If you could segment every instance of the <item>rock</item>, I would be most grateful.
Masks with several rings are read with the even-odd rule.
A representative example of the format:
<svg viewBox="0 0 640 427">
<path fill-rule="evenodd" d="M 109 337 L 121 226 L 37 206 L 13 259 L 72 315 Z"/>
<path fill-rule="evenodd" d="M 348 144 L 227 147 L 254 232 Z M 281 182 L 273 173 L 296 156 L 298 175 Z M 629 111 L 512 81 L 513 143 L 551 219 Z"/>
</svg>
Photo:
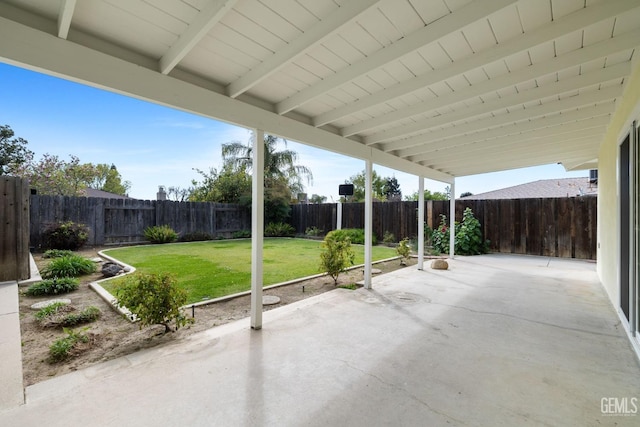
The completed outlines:
<svg viewBox="0 0 640 427">
<path fill-rule="evenodd" d="M 447 270 L 448 268 L 448 264 L 446 260 L 441 259 L 437 259 L 432 261 L 431 266 L 432 269 L 443 270 Z"/>
<path fill-rule="evenodd" d="M 35 303 L 29 307 L 33 310 L 39 310 L 43 308 L 47 307 L 56 303 L 62 303 L 66 305 L 70 304 L 72 300 L 65 298 L 59 298 L 57 299 L 53 299 L 36 303 Z"/>
<path fill-rule="evenodd" d="M 103 264 L 101 272 L 102 272 L 103 276 L 108 277 L 113 277 L 119 275 L 123 270 L 121 266 L 117 264 L 110 262 L 106 262 L 108 263 Z"/>
<path fill-rule="evenodd" d="M 100 263 L 104 260 L 102 258 L 98 257 L 93 257 L 95 258 L 90 258 L 90 260 L 96 263 Z"/>
<path fill-rule="evenodd" d="M 271 295 L 264 295 L 263 298 L 263 305 L 273 305 L 277 304 L 281 301 L 280 297 Z"/>
</svg>

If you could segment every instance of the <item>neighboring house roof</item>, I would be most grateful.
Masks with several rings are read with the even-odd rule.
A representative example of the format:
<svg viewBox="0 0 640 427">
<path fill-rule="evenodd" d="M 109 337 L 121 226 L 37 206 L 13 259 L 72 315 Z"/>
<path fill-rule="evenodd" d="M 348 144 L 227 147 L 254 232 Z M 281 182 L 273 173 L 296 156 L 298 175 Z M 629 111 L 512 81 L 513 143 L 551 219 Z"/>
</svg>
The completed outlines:
<svg viewBox="0 0 640 427">
<path fill-rule="evenodd" d="M 593 196 L 597 195 L 597 182 L 591 183 L 588 177 L 583 177 L 579 178 L 568 178 L 540 180 L 488 192 L 473 195 L 460 198 L 462 200 L 510 199 L 531 198 L 556 198 L 586 196 Z"/>
<path fill-rule="evenodd" d="M 84 192 L 85 197 L 108 198 L 113 199 L 132 199 L 131 197 L 125 196 L 104 191 L 90 188 L 86 188 Z"/>
</svg>

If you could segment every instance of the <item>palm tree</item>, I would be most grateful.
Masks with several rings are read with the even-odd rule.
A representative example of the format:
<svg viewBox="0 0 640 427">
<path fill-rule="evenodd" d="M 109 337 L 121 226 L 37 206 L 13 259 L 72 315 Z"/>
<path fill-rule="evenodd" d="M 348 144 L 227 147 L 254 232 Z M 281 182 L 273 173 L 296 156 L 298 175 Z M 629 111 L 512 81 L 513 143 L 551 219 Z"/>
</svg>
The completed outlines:
<svg viewBox="0 0 640 427">
<path fill-rule="evenodd" d="M 312 182 L 312 171 L 305 166 L 296 164 L 299 155 L 294 151 L 286 149 L 277 152 L 279 138 L 274 136 L 265 134 L 264 138 L 265 154 L 264 167 L 265 189 L 265 220 L 267 224 L 271 222 L 276 223 L 285 221 L 289 215 L 292 196 L 303 191 L 302 178 L 306 178 L 308 184 Z M 222 155 L 225 166 L 229 166 L 233 169 L 251 170 L 252 164 L 252 146 L 243 144 L 238 141 L 222 145 Z M 282 139 L 286 148 L 287 141 Z"/>
<path fill-rule="evenodd" d="M 312 182 L 312 173 L 310 169 L 305 166 L 296 164 L 298 160 L 298 155 L 295 151 L 286 149 L 281 151 L 276 151 L 277 149 L 279 138 L 271 135 L 265 134 L 264 138 L 265 152 L 264 172 L 265 180 L 265 186 L 268 187 L 270 182 L 285 182 L 293 195 L 303 190 L 302 178 L 306 178 L 308 184 Z M 235 141 L 230 143 L 222 145 L 222 156 L 225 164 L 231 164 L 234 168 L 243 167 L 250 171 L 252 164 L 252 146 Z M 282 139 L 285 148 L 288 140 Z"/>
</svg>

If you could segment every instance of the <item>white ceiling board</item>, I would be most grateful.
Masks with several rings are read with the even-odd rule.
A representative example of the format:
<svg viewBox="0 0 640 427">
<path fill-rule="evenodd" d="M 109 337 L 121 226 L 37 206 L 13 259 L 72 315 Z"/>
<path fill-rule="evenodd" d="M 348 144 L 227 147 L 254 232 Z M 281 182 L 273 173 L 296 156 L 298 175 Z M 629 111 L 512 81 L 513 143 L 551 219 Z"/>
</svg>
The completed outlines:
<svg viewBox="0 0 640 427">
<path fill-rule="evenodd" d="M 58 0 L 5 0 L 0 3 L 0 60 L 38 70 L 248 127 L 259 127 L 270 133 L 356 157 L 373 159 L 396 169 L 449 181 L 452 177 L 419 164 L 432 156 L 433 164 L 459 175 L 552 159 L 576 167 L 597 158 L 596 142 L 581 153 L 571 142 L 586 136 L 576 123 L 591 125 L 593 139 L 598 141 L 617 105 L 612 99 L 604 103 L 600 97 L 617 95 L 630 74 L 633 56 L 640 39 L 640 3 L 636 0 L 315 0 L 239 0 L 234 4 L 221 0 L 85 0 L 77 2 L 70 20 Z M 224 2 L 226 9 L 211 21 L 203 18 L 215 2 Z M 337 17 L 354 6 L 363 8 L 341 23 Z M 69 29 L 67 40 L 56 37 Z"/>
</svg>

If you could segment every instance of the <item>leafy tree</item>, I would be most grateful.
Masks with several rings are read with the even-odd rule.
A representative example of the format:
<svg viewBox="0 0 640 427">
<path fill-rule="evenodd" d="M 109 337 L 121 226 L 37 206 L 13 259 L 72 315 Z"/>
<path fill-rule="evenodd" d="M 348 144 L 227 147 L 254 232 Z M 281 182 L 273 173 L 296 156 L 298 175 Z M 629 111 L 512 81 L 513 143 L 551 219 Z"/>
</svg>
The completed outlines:
<svg viewBox="0 0 640 427">
<path fill-rule="evenodd" d="M 354 184 L 354 194 L 350 198 L 351 201 L 356 202 L 363 202 L 365 199 L 365 170 L 353 176 L 344 182 L 347 184 Z M 374 199 L 381 201 L 386 200 L 385 185 L 387 180 L 380 177 L 374 169 L 372 176 L 372 194 Z"/>
<path fill-rule="evenodd" d="M 29 161 L 33 156 L 33 152 L 32 152 L 26 148 L 28 141 L 20 137 L 14 138 L 15 133 L 8 124 L 4 126 L 0 126 L 0 175 L 13 174 L 16 168 Z"/>
<path fill-rule="evenodd" d="M 322 196 L 315 194 L 314 194 L 310 197 L 309 201 L 310 203 L 315 204 L 321 204 L 326 202 L 327 198 L 326 196 Z"/>
<path fill-rule="evenodd" d="M 302 183 L 304 177 L 308 182 L 312 181 L 312 172 L 305 166 L 297 165 L 298 155 L 295 151 L 286 149 L 278 151 L 279 142 L 282 141 L 286 147 L 287 141 L 271 135 L 264 135 L 265 152 L 264 171 L 265 201 L 265 221 L 277 223 L 285 221 L 289 214 L 293 194 L 303 192 L 304 187 Z M 252 146 L 243 144 L 239 142 L 233 142 L 222 145 L 222 153 L 224 164 L 223 170 L 229 168 L 231 173 L 241 172 L 247 174 L 252 168 Z M 233 202 L 242 202 L 242 200 L 233 200 Z"/>
<path fill-rule="evenodd" d="M 18 176 L 29 179 L 31 187 L 36 189 L 40 194 L 72 196 L 81 196 L 86 188 L 92 188 L 110 192 L 117 194 L 126 195 L 131 184 L 127 181 L 123 182 L 119 173 L 114 165 L 85 163 L 81 164 L 78 157 L 71 155 L 68 162 L 55 155 L 44 154 L 39 161 L 34 161 L 31 154 L 27 161 L 13 172 Z"/>
<path fill-rule="evenodd" d="M 205 172 L 198 169 L 195 170 L 203 177 L 202 182 L 192 181 L 193 187 L 189 196 L 189 201 L 209 201 L 221 203 L 238 203 L 246 207 L 250 206 L 251 200 L 251 177 L 243 167 L 234 168 L 232 164 L 225 164 L 220 172 L 214 168 L 210 168 L 209 172 Z"/>
<path fill-rule="evenodd" d="M 424 191 L 424 200 L 449 200 L 448 193 L 436 192 L 432 192 L 428 189 Z M 417 191 L 406 197 L 405 198 L 406 201 L 418 201 L 418 197 L 419 195 Z"/>
<path fill-rule="evenodd" d="M 131 185 L 130 181 L 122 181 L 122 178 L 115 165 L 112 164 L 109 168 L 106 177 L 104 184 L 100 189 L 104 191 L 116 194 L 123 195 L 127 195 L 129 188 L 130 190 Z"/>
<path fill-rule="evenodd" d="M 388 177 L 385 179 L 384 190 L 386 200 L 391 201 L 400 201 L 402 198 L 402 193 L 400 189 L 400 185 L 394 175 L 393 177 Z"/>
<path fill-rule="evenodd" d="M 460 197 L 462 198 L 463 197 L 471 196 L 474 194 L 471 192 L 465 192 L 461 193 Z"/>
</svg>

